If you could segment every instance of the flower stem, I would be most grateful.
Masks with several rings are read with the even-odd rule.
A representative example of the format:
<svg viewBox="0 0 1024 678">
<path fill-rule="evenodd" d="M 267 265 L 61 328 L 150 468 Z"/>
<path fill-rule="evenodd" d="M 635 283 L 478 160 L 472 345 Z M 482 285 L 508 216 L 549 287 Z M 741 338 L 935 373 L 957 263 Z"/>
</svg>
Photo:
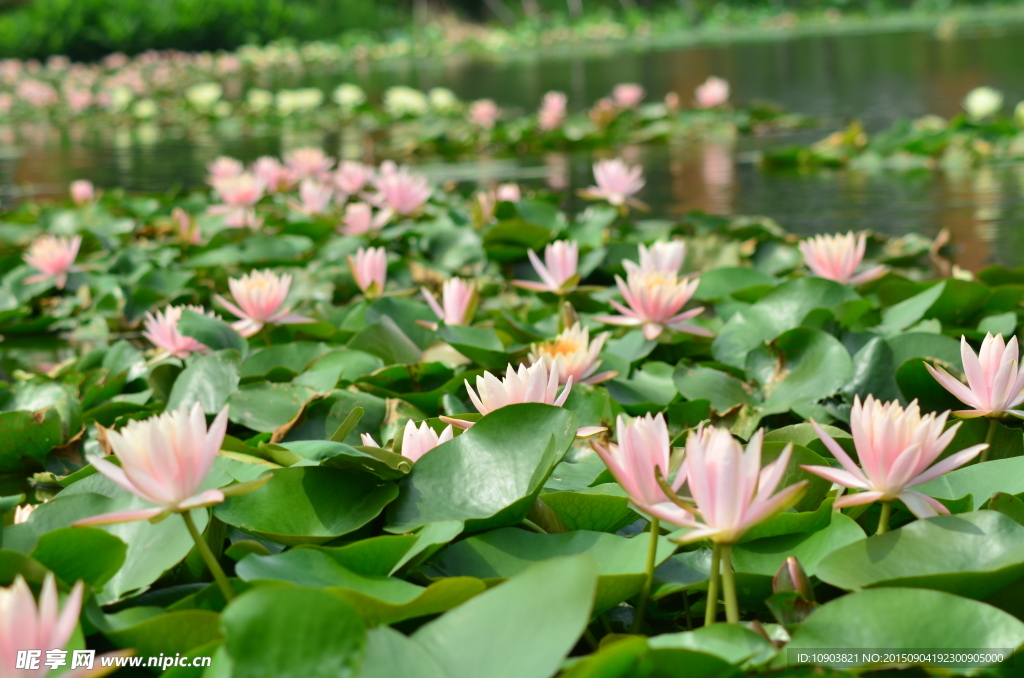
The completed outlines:
<svg viewBox="0 0 1024 678">
<path fill-rule="evenodd" d="M 688 593 L 685 591 L 682 593 L 687 630 L 693 630 L 693 619 L 689 599 Z"/>
<path fill-rule="evenodd" d="M 528 519 L 523 519 L 521 525 L 539 534 L 548 534 L 544 529 L 532 521 Z"/>
<path fill-rule="evenodd" d="M 740 620 L 740 616 L 735 577 L 731 556 L 731 544 L 723 544 L 721 547 L 721 571 L 723 591 L 725 600 L 727 622 L 733 624 L 739 624 Z"/>
<path fill-rule="evenodd" d="M 199 531 L 189 511 L 181 512 L 181 514 L 198 550 L 225 598 L 229 602 L 235 598 L 235 593 L 222 568 L 208 545 Z"/>
<path fill-rule="evenodd" d="M 989 460 L 991 449 L 991 445 L 997 430 L 997 419 L 993 417 L 989 419 L 988 428 L 984 442 L 987 446 L 981 453 L 979 459 L 980 464 Z"/>
<path fill-rule="evenodd" d="M 876 535 L 886 533 L 888 530 L 891 511 L 891 502 L 887 501 L 881 503 L 881 514 L 879 520 L 878 526 L 876 531 Z"/>
<path fill-rule="evenodd" d="M 650 536 L 645 570 L 646 576 L 636 610 L 632 628 L 632 633 L 638 633 L 641 629 L 643 620 L 653 583 L 654 572 L 660 531 L 660 522 L 658 518 L 652 517 L 650 523 Z"/>
<path fill-rule="evenodd" d="M 720 560 L 721 555 L 720 547 L 716 542 L 713 546 L 711 569 L 709 574 L 708 593 L 704 625 L 707 626 L 714 624 L 717 616 L 717 611 L 719 580 Z"/>
</svg>

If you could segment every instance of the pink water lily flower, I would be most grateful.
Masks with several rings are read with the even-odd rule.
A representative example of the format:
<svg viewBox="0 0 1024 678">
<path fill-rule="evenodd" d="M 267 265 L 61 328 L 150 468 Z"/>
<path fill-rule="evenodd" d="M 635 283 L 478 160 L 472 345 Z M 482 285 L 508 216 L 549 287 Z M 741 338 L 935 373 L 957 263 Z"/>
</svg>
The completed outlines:
<svg viewBox="0 0 1024 678">
<path fill-rule="evenodd" d="M 307 178 L 300 181 L 299 192 L 300 202 L 289 201 L 289 206 L 297 212 L 311 216 L 321 215 L 328 211 L 334 197 L 334 188 L 328 184 L 312 179 Z"/>
<path fill-rule="evenodd" d="M 352 275 L 360 289 L 368 296 L 375 297 L 382 293 L 386 285 L 387 267 L 387 255 L 384 247 L 378 248 L 359 248 L 354 258 L 350 255 L 346 255 Z"/>
<path fill-rule="evenodd" d="M 273 193 L 287 190 L 293 183 L 291 172 L 278 161 L 278 159 L 270 156 L 264 156 L 257 159 L 252 166 L 252 173 L 265 184 L 266 190 Z"/>
<path fill-rule="evenodd" d="M 175 207 L 172 211 L 171 218 L 176 227 L 177 234 L 181 241 L 185 243 L 195 245 L 201 243 L 201 233 L 196 222 L 189 213 L 179 207 Z"/>
<path fill-rule="evenodd" d="M 518 202 L 521 200 L 522 196 L 521 190 L 518 184 L 514 183 L 505 183 L 499 185 L 495 192 L 495 197 L 497 201 Z"/>
<path fill-rule="evenodd" d="M 436 447 L 453 439 L 454 435 L 451 425 L 446 426 L 441 434 L 437 434 L 426 422 L 422 422 L 418 429 L 414 421 L 410 420 L 406 424 L 403 435 L 401 451 L 401 455 L 415 462 Z M 364 445 L 371 447 L 379 447 L 370 434 L 363 433 L 361 437 Z"/>
<path fill-rule="evenodd" d="M 852 231 L 844 235 L 818 235 L 800 242 L 799 248 L 804 257 L 806 265 L 814 275 L 843 284 L 865 282 L 879 277 L 889 270 L 887 266 L 878 266 L 856 275 L 854 273 L 864 257 L 866 245 L 866 234 L 856 236 Z"/>
<path fill-rule="evenodd" d="M 335 163 L 334 158 L 327 156 L 322 149 L 313 147 L 297 148 L 284 155 L 285 164 L 290 171 L 294 180 L 299 181 L 306 178 L 321 179 L 323 175 L 330 171 Z"/>
<path fill-rule="evenodd" d="M 21 574 L 16 575 L 11 586 L 0 588 L 0 676 L 7 678 L 42 678 L 52 671 L 46 663 L 48 650 L 63 650 L 68 644 L 78 624 L 84 591 L 84 581 L 76 581 L 61 610 L 54 573 L 46 572 L 37 604 L 31 589 Z M 37 668 L 16 668 L 19 650 L 41 650 Z M 81 674 L 81 671 L 71 671 L 61 675 Z"/>
<path fill-rule="evenodd" d="M 195 352 L 205 353 L 209 352 L 208 347 L 191 337 L 181 334 L 177 326 L 183 312 L 186 308 L 201 314 L 208 314 L 201 306 L 168 306 L 164 310 L 146 314 L 145 318 L 143 335 L 161 351 L 161 355 L 169 355 L 183 360 Z"/>
<path fill-rule="evenodd" d="M 374 184 L 378 192 L 376 199 L 378 205 L 385 207 L 400 215 L 408 216 L 417 213 L 430 197 L 432 192 L 426 177 L 418 174 L 410 173 L 407 167 L 397 168 L 392 162 L 384 162 Z"/>
<path fill-rule="evenodd" d="M 579 246 L 575 241 L 557 241 L 545 246 L 545 260 L 543 264 L 532 249 L 527 251 L 528 257 L 535 270 L 542 282 L 519 280 L 512 281 L 513 285 L 525 289 L 541 292 L 547 292 L 563 295 L 575 288 L 579 280 L 577 269 Z"/>
<path fill-rule="evenodd" d="M 641 190 L 645 184 L 642 174 L 642 167 L 638 166 L 630 167 L 620 158 L 597 161 L 592 168 L 597 186 L 591 187 L 582 192 L 583 197 L 605 200 L 612 206 L 620 207 L 628 203 L 637 204 L 633 196 Z"/>
<path fill-rule="evenodd" d="M 645 90 L 641 85 L 634 83 L 622 83 L 617 85 L 613 88 L 612 97 L 615 104 L 620 107 L 625 108 L 636 108 L 646 95 Z"/>
<path fill-rule="evenodd" d="M 470 122 L 485 129 L 493 129 L 500 115 L 500 111 L 496 103 L 490 99 L 481 99 L 470 104 L 467 117 Z"/>
<path fill-rule="evenodd" d="M 32 514 L 36 509 L 39 506 L 35 504 L 27 504 L 16 507 L 13 518 L 13 524 L 17 525 L 26 523 Z"/>
<path fill-rule="evenodd" d="M 95 191 L 93 183 L 87 180 L 77 180 L 70 183 L 69 191 L 73 202 L 77 205 L 82 205 L 93 201 L 95 197 Z"/>
<path fill-rule="evenodd" d="M 466 325 L 470 323 L 476 308 L 477 298 L 475 282 L 468 282 L 456 276 L 443 283 L 440 304 L 426 288 L 421 288 L 422 295 L 439 320 L 446 324 L 455 326 Z"/>
<path fill-rule="evenodd" d="M 244 166 L 242 162 L 236 159 L 226 156 L 220 156 L 206 166 L 209 173 L 209 183 L 212 184 L 219 180 L 228 179 L 239 176 L 244 170 Z"/>
<path fill-rule="evenodd" d="M 961 336 L 961 357 L 968 384 L 965 385 L 942 368 L 925 363 L 927 370 L 946 390 L 973 409 L 953 412 L 957 416 L 962 418 L 985 417 L 1000 417 L 1007 413 L 1024 419 L 1024 411 L 1016 409 L 1024 400 L 1024 368 L 1018 365 L 1019 352 L 1017 338 L 1013 337 L 1006 344 L 1001 334 L 993 335 L 987 334 L 982 344 L 979 354 L 975 354 L 967 342 L 966 337 Z"/>
<path fill-rule="evenodd" d="M 567 108 L 567 97 L 565 93 L 557 91 L 551 91 L 546 93 L 542 100 L 541 106 L 538 112 L 538 124 L 541 129 L 545 131 L 551 131 L 561 126 L 566 116 Z"/>
<path fill-rule="evenodd" d="M 725 429 L 702 426 L 687 438 L 684 463 L 686 476 L 696 513 L 701 522 L 681 520 L 652 506 L 652 515 L 684 527 L 693 527 L 678 542 L 685 543 L 708 539 L 717 544 L 735 544 L 752 527 L 791 507 L 799 500 L 807 485 L 807 481 L 801 481 L 776 493 L 776 489 L 785 475 L 793 447 L 788 445 L 776 460 L 761 468 L 763 429 L 753 435 L 745 448 Z"/>
<path fill-rule="evenodd" d="M 670 459 L 671 449 L 667 426 L 663 414 L 649 415 L 629 420 L 621 414 L 616 418 L 616 429 L 619 442 L 604 446 L 593 440 L 590 444 L 604 462 L 618 483 L 627 493 L 632 504 L 642 511 L 662 517 L 675 524 L 693 525 L 694 519 L 692 514 L 671 501 L 657 481 L 658 472 L 667 483 L 670 479 Z M 669 485 L 677 492 L 686 480 L 685 470 L 681 468 Z"/>
<path fill-rule="evenodd" d="M 706 81 L 696 88 L 695 93 L 698 107 L 706 109 L 720 106 L 724 104 L 728 101 L 730 93 L 730 87 L 728 82 L 724 79 L 713 76 L 709 76 Z"/>
<path fill-rule="evenodd" d="M 286 274 L 279 276 L 269 270 L 262 271 L 254 270 L 238 279 L 230 278 L 228 284 L 235 304 L 218 294 L 213 297 L 223 306 L 241 320 L 231 324 L 233 328 L 245 337 L 250 337 L 257 333 L 266 325 L 277 325 L 315 323 L 314 319 L 293 314 L 290 309 L 284 306 L 292 279 L 291 275 Z"/>
<path fill-rule="evenodd" d="M 97 471 L 125 490 L 157 506 L 150 508 L 103 514 L 76 521 L 73 525 L 101 525 L 152 519 L 168 513 L 179 513 L 223 502 L 226 495 L 219 489 L 201 490 L 223 442 L 228 422 L 228 407 L 224 408 L 216 417 L 208 429 L 202 406 L 197 402 L 190 408 L 185 407 L 140 421 L 132 421 L 118 431 L 108 430 L 107 435 L 111 448 L 122 465 L 118 466 L 98 456 L 89 457 L 89 461 Z"/>
<path fill-rule="evenodd" d="M 869 395 L 863 403 L 856 396 L 850 415 L 850 427 L 861 468 L 856 464 L 839 444 L 815 422 L 811 422 L 820 439 L 841 464 L 844 470 L 821 466 L 802 466 L 806 470 L 845 487 L 864 491 L 840 497 L 833 505 L 838 508 L 878 502 L 902 501 L 915 516 L 922 518 L 949 513 L 948 509 L 934 498 L 909 489 L 930 481 L 967 463 L 989 446 L 985 444 L 974 445 L 949 456 L 938 463 L 934 463 L 953 439 L 960 426 L 960 422 L 943 431 L 949 413 L 921 415 L 916 399 L 904 410 L 898 401 L 883 403 Z"/>
<path fill-rule="evenodd" d="M 355 236 L 364 235 L 380 228 L 386 223 L 387 215 L 382 211 L 375 216 L 371 205 L 364 202 L 355 202 L 347 205 L 338 231 L 346 235 Z"/>
<path fill-rule="evenodd" d="M 677 275 L 685 259 L 685 243 L 679 239 L 668 242 L 660 241 L 653 243 L 649 248 L 642 244 L 638 245 L 639 258 L 640 262 L 639 267 L 631 261 L 626 260 L 622 262 L 627 271 L 634 269 L 644 272 L 658 272 L 669 275 Z"/>
<path fill-rule="evenodd" d="M 208 207 L 208 213 L 225 215 L 225 225 L 229 228 L 257 227 L 262 224 L 262 220 L 257 218 L 253 206 L 263 198 L 266 187 L 263 181 L 251 173 L 243 172 L 236 176 L 213 180 L 213 187 L 222 200 L 224 204 Z"/>
<path fill-rule="evenodd" d="M 348 196 L 353 195 L 364 189 L 374 178 L 374 169 L 360 162 L 348 161 L 342 161 L 334 174 L 334 184 L 342 194 Z"/>
<path fill-rule="evenodd" d="M 595 337 L 592 343 L 589 338 L 589 331 L 578 322 L 566 329 L 552 340 L 533 344 L 528 357 L 532 365 L 544 360 L 550 360 L 557 366 L 560 383 L 567 383 L 570 379 L 575 383 L 597 384 L 615 377 L 619 373 L 615 371 L 596 372 L 601 363 L 597 358 L 610 333 L 602 333 Z"/>
<path fill-rule="evenodd" d="M 640 326 L 646 339 L 654 340 L 667 328 L 699 336 L 714 336 L 709 330 L 686 321 L 701 314 L 704 309 L 700 307 L 683 312 L 682 309 L 691 298 L 699 285 L 699 279 L 690 280 L 658 270 L 643 270 L 638 267 L 631 267 L 627 273 L 627 281 L 616 275 L 616 282 L 627 306 L 613 300 L 608 301 L 622 315 L 595 315 L 593 321 L 615 325 Z"/>
<path fill-rule="evenodd" d="M 38 274 L 25 278 L 24 283 L 31 284 L 52 279 L 57 289 L 63 289 L 67 281 L 68 274 L 73 270 L 74 263 L 79 251 L 82 238 L 77 235 L 70 238 L 43 235 L 32 243 L 23 258 L 26 263 L 37 270 Z"/>
</svg>

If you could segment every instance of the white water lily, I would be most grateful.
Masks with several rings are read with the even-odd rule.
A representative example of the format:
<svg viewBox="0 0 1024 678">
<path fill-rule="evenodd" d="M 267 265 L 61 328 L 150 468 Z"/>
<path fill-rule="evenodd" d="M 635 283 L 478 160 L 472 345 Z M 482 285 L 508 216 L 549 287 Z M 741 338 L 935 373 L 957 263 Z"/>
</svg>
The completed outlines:
<svg viewBox="0 0 1024 678">
<path fill-rule="evenodd" d="M 1001 109 L 1004 99 L 1003 94 L 999 91 L 990 87 L 984 86 L 973 89 L 969 92 L 965 98 L 962 105 L 970 117 L 977 120 L 983 119 L 993 115 Z"/>
</svg>

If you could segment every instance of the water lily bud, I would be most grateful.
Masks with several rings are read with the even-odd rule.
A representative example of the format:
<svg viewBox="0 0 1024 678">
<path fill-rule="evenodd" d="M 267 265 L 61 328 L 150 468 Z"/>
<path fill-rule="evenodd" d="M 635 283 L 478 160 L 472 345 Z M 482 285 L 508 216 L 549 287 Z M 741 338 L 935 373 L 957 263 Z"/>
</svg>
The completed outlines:
<svg viewBox="0 0 1024 678">
<path fill-rule="evenodd" d="M 993 115 L 999 111 L 1003 103 L 1003 94 L 999 91 L 990 87 L 978 87 L 969 92 L 963 102 L 963 107 L 971 118 L 976 119 L 982 119 Z"/>
<path fill-rule="evenodd" d="M 785 561 L 773 579 L 772 585 L 774 593 L 787 592 L 791 591 L 799 594 L 808 601 L 814 602 L 814 591 L 810 580 L 796 556 L 790 556 Z"/>
</svg>

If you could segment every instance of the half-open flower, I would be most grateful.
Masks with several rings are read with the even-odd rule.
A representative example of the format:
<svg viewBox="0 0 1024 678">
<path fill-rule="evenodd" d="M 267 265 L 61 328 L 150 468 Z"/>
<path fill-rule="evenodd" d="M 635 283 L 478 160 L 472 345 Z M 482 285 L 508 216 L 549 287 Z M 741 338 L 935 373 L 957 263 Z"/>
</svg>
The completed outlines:
<svg viewBox="0 0 1024 678">
<path fill-rule="evenodd" d="M 551 131 L 561 126 L 566 116 L 567 108 L 567 97 L 565 93 L 557 91 L 551 91 L 546 93 L 542 100 L 541 106 L 538 112 L 538 126 L 545 131 Z"/>
<path fill-rule="evenodd" d="M 83 598 L 84 582 L 75 583 L 61 610 L 54 573 L 46 572 L 37 604 L 31 589 L 20 573 L 16 575 L 11 586 L 0 588 L 0 676 L 15 678 L 30 677 L 41 678 L 51 672 L 45 660 L 47 653 L 52 650 L 62 650 L 67 646 L 77 626 Z M 33 649 L 41 651 L 43 655 L 36 669 L 18 669 L 19 653 Z"/>
<path fill-rule="evenodd" d="M 728 82 L 724 79 L 713 76 L 709 76 L 706 81 L 696 88 L 695 95 L 698 107 L 703 109 L 714 108 L 723 105 L 728 101 L 730 93 L 730 87 Z"/>
<path fill-rule="evenodd" d="M 700 523 L 679 521 L 670 514 L 654 515 L 679 525 L 694 528 L 681 537 L 680 544 L 707 539 L 719 544 L 735 544 L 752 527 L 793 506 L 806 490 L 807 481 L 801 481 L 776 493 L 776 489 L 786 472 L 793 446 L 788 445 L 776 460 L 761 468 L 763 429 L 754 434 L 745 448 L 725 429 L 702 427 L 688 436 L 684 463 L 686 478 Z"/>
<path fill-rule="evenodd" d="M 546 246 L 545 251 L 545 261 L 542 263 L 533 250 L 528 250 L 527 254 L 533 267 L 540 278 L 542 282 L 519 280 L 512 281 L 513 285 L 525 289 L 541 292 L 548 292 L 563 295 L 575 288 L 580 279 L 577 270 L 579 248 L 575 241 L 557 241 Z"/>
<path fill-rule="evenodd" d="M 560 383 L 567 383 L 570 379 L 575 383 L 597 384 L 615 377 L 619 373 L 615 371 L 595 372 L 601 363 L 598 356 L 609 333 L 598 334 L 591 343 L 588 330 L 578 322 L 551 340 L 533 344 L 528 358 L 533 365 L 544 360 L 550 360 L 557 366 Z"/>
<path fill-rule="evenodd" d="M 571 379 L 559 395 L 558 391 L 559 381 L 557 367 L 545 359 L 529 367 L 521 363 L 517 370 L 511 363 L 507 367 L 505 379 L 500 380 L 488 371 L 476 377 L 477 391 L 473 389 L 468 380 L 464 380 L 467 393 L 479 413 L 485 415 L 507 405 L 533 402 L 549 404 L 559 407 L 563 405 L 571 390 Z M 465 429 L 472 427 L 472 422 L 441 416 L 442 420 L 457 427 Z"/>
<path fill-rule="evenodd" d="M 70 195 L 74 203 L 79 206 L 93 201 L 95 197 L 95 191 L 93 183 L 87 180 L 75 180 L 70 185 Z"/>
<path fill-rule="evenodd" d="M 622 326 L 640 326 L 646 339 L 656 339 L 667 328 L 699 336 L 713 336 L 709 330 L 686 321 L 701 314 L 704 309 L 700 307 L 683 312 L 682 309 L 691 298 L 699 285 L 699 279 L 690 280 L 656 270 L 645 271 L 637 267 L 628 270 L 626 282 L 616 275 L 617 285 L 627 305 L 612 300 L 608 301 L 622 315 L 595 315 L 593 321 Z"/>
<path fill-rule="evenodd" d="M 472 123 L 484 129 L 488 130 L 493 129 L 500 114 L 500 110 L 494 101 L 490 99 L 481 99 L 471 103 L 468 110 L 467 119 Z"/>
<path fill-rule="evenodd" d="M 800 241 L 799 248 L 804 257 L 806 265 L 814 275 L 843 284 L 851 283 L 855 284 L 872 280 L 879 277 L 888 271 L 888 267 L 881 265 L 855 275 L 856 270 L 864 257 L 866 245 L 866 234 L 856 236 L 852 231 L 844 235 L 820 235 Z"/>
<path fill-rule="evenodd" d="M 209 173 L 208 181 L 211 185 L 220 180 L 232 178 L 241 174 L 244 170 L 244 166 L 241 161 L 227 156 L 220 156 L 206 166 Z"/>
<path fill-rule="evenodd" d="M 183 312 L 186 308 L 202 314 L 207 312 L 200 306 L 168 306 L 162 311 L 150 312 L 146 313 L 143 335 L 160 350 L 160 355 L 169 355 L 182 359 L 186 358 L 194 352 L 206 353 L 210 350 L 196 339 L 181 334 L 177 326 Z"/>
<path fill-rule="evenodd" d="M 386 162 L 382 165 L 374 184 L 378 192 L 376 199 L 378 205 L 387 208 L 400 215 L 408 216 L 417 213 L 430 197 L 432 192 L 426 177 L 418 174 L 410 173 L 407 167 L 398 168 L 392 162 Z"/>
<path fill-rule="evenodd" d="M 645 90 L 641 85 L 634 83 L 620 83 L 613 88 L 612 95 L 612 99 L 617 106 L 624 108 L 636 108 L 646 95 Z"/>
<path fill-rule="evenodd" d="M 446 426 L 441 434 L 436 433 L 424 420 L 418 428 L 413 420 L 409 420 L 405 427 L 400 451 L 403 456 L 414 462 L 436 447 L 453 439 L 454 435 L 451 425 Z M 364 445 L 371 447 L 379 447 L 370 434 L 363 433 L 361 437 Z"/>
<path fill-rule="evenodd" d="M 96 470 L 122 488 L 156 506 L 149 508 L 98 515 L 77 521 L 74 525 L 99 525 L 153 519 L 168 513 L 180 513 L 225 501 L 225 494 L 219 489 L 201 490 L 223 442 L 228 421 L 228 407 L 223 408 L 208 429 L 202 406 L 196 402 L 190 409 L 185 407 L 140 421 L 132 421 L 118 431 L 106 431 L 110 446 L 120 462 L 120 466 L 99 457 L 90 457 L 90 461 Z"/>
<path fill-rule="evenodd" d="M 322 149 L 313 147 L 297 148 L 284 155 L 284 161 L 294 180 L 299 181 L 307 178 L 320 179 L 334 166 L 335 160 L 327 155 Z"/>
<path fill-rule="evenodd" d="M 220 214 L 225 216 L 225 225 L 230 228 L 259 227 L 263 221 L 257 218 L 253 206 L 263 197 L 266 187 L 263 181 L 250 172 L 244 172 L 236 176 L 214 180 L 213 185 L 224 204 L 210 206 L 207 211 L 212 214 Z"/>
<path fill-rule="evenodd" d="M 289 206 L 298 213 L 310 216 L 318 216 L 327 212 L 334 198 L 334 189 L 332 185 L 308 178 L 301 181 L 299 187 L 299 201 L 289 200 Z"/>
<path fill-rule="evenodd" d="M 1001 417 L 1007 413 L 1024 419 L 1024 411 L 1016 409 L 1024 400 L 1024 368 L 1018 366 L 1019 352 L 1017 338 L 1013 337 L 1006 344 L 1001 334 L 993 335 L 987 334 L 982 344 L 979 354 L 975 354 L 967 342 L 966 337 L 961 336 L 961 350 L 962 362 L 968 382 L 966 386 L 942 368 L 924 364 L 931 375 L 949 392 L 973 409 L 953 412 L 957 416 L 962 418 L 985 417 Z"/>
<path fill-rule="evenodd" d="M 338 190 L 345 196 L 351 196 L 364 189 L 374 178 L 373 168 L 362 163 L 353 161 L 342 161 L 334 173 L 334 183 Z"/>
<path fill-rule="evenodd" d="M 345 235 L 356 236 L 365 235 L 382 227 L 388 216 L 382 211 L 375 216 L 371 204 L 364 202 L 354 202 L 347 205 L 340 225 L 337 230 Z"/>
<path fill-rule="evenodd" d="M 681 239 L 672 241 L 659 241 L 652 244 L 649 248 L 642 244 L 638 245 L 639 259 L 639 267 L 631 261 L 625 260 L 621 263 L 627 271 L 637 267 L 641 272 L 652 271 L 670 275 L 677 275 L 684 262 L 686 250 L 685 244 Z"/>
<path fill-rule="evenodd" d="M 640 510 L 677 524 L 692 525 L 694 519 L 691 513 L 678 505 L 669 498 L 658 479 L 659 474 L 666 483 L 670 478 L 670 442 L 666 423 L 662 414 L 648 415 L 628 421 L 621 413 L 616 419 L 616 429 L 619 442 L 604 446 L 593 440 L 590 444 L 604 462 L 618 483 L 628 494 L 631 502 Z M 670 485 L 675 492 L 679 489 L 686 479 L 685 469 L 680 468 Z"/>
<path fill-rule="evenodd" d="M 77 235 L 70 238 L 43 235 L 32 243 L 23 258 L 26 263 L 37 270 L 38 274 L 25 278 L 24 283 L 31 284 L 52 279 L 57 289 L 63 289 L 67 281 L 68 274 L 73 270 L 73 265 L 78 254 L 82 238 Z"/>
<path fill-rule="evenodd" d="M 448 325 L 468 325 L 472 320 L 478 300 L 475 282 L 467 282 L 460 278 L 454 277 L 444 282 L 442 288 L 441 303 L 425 288 L 421 288 L 422 295 L 439 320 Z M 437 324 L 432 327 L 436 330 Z"/>
<path fill-rule="evenodd" d="M 387 255 L 384 248 L 359 248 L 354 258 L 350 255 L 346 255 L 352 275 L 360 289 L 369 297 L 379 296 L 385 288 L 387 273 Z"/>
<path fill-rule="evenodd" d="M 638 166 L 630 167 L 620 158 L 607 160 L 601 160 L 594 164 L 593 169 L 596 185 L 581 192 L 581 196 L 592 199 L 604 200 L 613 206 L 620 207 L 628 203 L 640 207 L 644 206 L 632 197 L 645 185 L 642 167 Z"/>
<path fill-rule="evenodd" d="M 262 271 L 254 270 L 238 279 L 229 279 L 228 283 L 234 303 L 217 294 L 214 299 L 240 319 L 231 325 L 241 334 L 246 337 L 256 334 L 266 325 L 299 324 L 317 322 L 313 319 L 293 314 L 284 304 L 287 298 L 292 278 L 289 274 L 279 276 L 269 270 Z"/>
<path fill-rule="evenodd" d="M 967 463 L 989 446 L 985 444 L 975 445 L 950 455 L 938 463 L 934 463 L 953 439 L 959 427 L 958 423 L 943 431 L 948 413 L 921 415 L 916 399 L 905 410 L 897 400 L 884 404 L 869 395 L 863 403 L 856 396 L 850 415 L 850 429 L 861 466 L 857 465 L 837 442 L 816 423 L 812 423 L 819 437 L 842 466 L 843 470 L 822 466 L 803 466 L 804 469 L 842 486 L 863 491 L 840 497 L 833 505 L 838 508 L 876 502 L 902 501 L 913 514 L 922 519 L 950 512 L 934 498 L 910 489 L 934 479 Z"/>
</svg>

